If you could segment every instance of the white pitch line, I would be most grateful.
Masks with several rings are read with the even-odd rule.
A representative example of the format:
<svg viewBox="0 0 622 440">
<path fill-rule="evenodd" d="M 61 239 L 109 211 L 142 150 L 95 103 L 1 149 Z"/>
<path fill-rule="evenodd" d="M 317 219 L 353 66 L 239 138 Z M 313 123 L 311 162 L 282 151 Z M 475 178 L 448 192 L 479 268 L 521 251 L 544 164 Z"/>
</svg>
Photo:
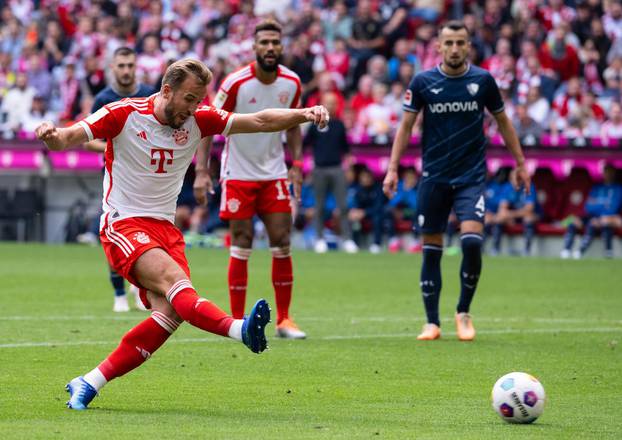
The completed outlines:
<svg viewBox="0 0 622 440">
<path fill-rule="evenodd" d="M 528 334 L 580 333 L 622 333 L 622 327 L 603 327 L 599 328 L 539 329 L 510 329 L 488 330 L 478 330 L 478 335 Z M 4 344 L 0 344 L 0 349 L 15 348 L 46 347 L 81 346 L 108 345 L 116 345 L 119 341 L 67 341 L 65 342 L 21 342 Z M 318 337 L 313 337 L 310 339 L 322 341 L 344 340 L 380 339 L 393 338 L 412 338 L 416 337 L 416 333 L 386 333 L 384 334 L 352 335 L 338 335 Z M 218 343 L 231 340 L 226 338 L 218 338 L 175 338 L 170 340 L 169 343 L 179 344 L 190 343 Z M 445 332 L 444 334 L 448 336 L 454 336 L 456 332 Z"/>
<path fill-rule="evenodd" d="M 62 315 L 40 316 L 32 315 L 0 316 L 0 321 L 91 321 L 95 320 L 126 321 L 135 321 L 148 315 L 146 314 L 133 313 L 125 315 Z M 510 322 L 554 324 L 618 324 L 622 325 L 622 320 L 585 319 L 579 318 L 558 318 L 536 317 L 478 317 L 476 314 L 473 321 L 480 322 L 505 323 Z M 345 320 L 351 324 L 355 324 L 367 322 L 417 322 L 424 321 L 425 317 L 383 316 L 373 316 L 369 317 L 346 317 Z M 298 317 L 296 321 L 307 322 L 343 322 L 345 317 Z M 444 322 L 453 320 L 453 316 L 446 316 L 441 318 Z"/>
</svg>

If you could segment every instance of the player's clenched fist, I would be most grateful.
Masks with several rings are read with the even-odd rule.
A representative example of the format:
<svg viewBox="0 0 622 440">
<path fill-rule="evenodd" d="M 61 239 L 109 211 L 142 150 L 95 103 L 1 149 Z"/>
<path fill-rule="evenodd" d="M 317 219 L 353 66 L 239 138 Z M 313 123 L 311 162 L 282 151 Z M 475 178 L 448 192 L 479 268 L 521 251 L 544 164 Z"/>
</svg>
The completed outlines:
<svg viewBox="0 0 622 440">
<path fill-rule="evenodd" d="M 38 139 L 42 140 L 42 141 L 46 142 L 53 139 L 58 137 L 58 131 L 55 125 L 51 122 L 47 121 L 42 123 L 35 129 L 35 133 Z"/>
<path fill-rule="evenodd" d="M 311 107 L 305 109 L 305 116 L 308 121 L 312 122 L 317 125 L 321 129 L 325 128 L 329 121 L 330 117 L 327 109 L 321 105 Z"/>
</svg>

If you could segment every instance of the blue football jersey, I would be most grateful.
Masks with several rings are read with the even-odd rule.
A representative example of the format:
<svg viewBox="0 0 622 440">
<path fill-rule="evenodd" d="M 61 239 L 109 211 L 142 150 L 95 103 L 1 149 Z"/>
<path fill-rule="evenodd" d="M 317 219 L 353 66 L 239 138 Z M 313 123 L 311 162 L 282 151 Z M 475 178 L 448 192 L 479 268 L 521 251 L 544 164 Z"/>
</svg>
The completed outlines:
<svg viewBox="0 0 622 440">
<path fill-rule="evenodd" d="M 494 114 L 504 110 L 504 105 L 495 81 L 488 71 L 469 64 L 467 70 L 460 76 L 449 76 L 443 72 L 439 66 L 415 75 L 406 91 L 403 103 L 404 110 L 411 112 L 423 112 L 422 149 L 423 168 L 422 179 L 429 182 L 448 183 L 453 185 L 483 183 L 486 177 L 485 153 L 487 142 L 483 127 L 485 108 Z"/>
<path fill-rule="evenodd" d="M 585 210 L 588 215 L 595 216 L 612 215 L 619 214 L 622 207 L 622 186 L 615 184 L 601 184 L 593 187 L 589 194 L 588 199 L 585 206 Z"/>
<path fill-rule="evenodd" d="M 154 89 L 147 85 L 143 84 L 139 84 L 138 88 L 134 94 L 124 96 L 119 94 L 110 86 L 107 87 L 100 91 L 95 97 L 91 111 L 91 113 L 94 113 L 102 107 L 107 104 L 126 98 L 143 97 L 147 97 L 154 93 Z"/>
</svg>

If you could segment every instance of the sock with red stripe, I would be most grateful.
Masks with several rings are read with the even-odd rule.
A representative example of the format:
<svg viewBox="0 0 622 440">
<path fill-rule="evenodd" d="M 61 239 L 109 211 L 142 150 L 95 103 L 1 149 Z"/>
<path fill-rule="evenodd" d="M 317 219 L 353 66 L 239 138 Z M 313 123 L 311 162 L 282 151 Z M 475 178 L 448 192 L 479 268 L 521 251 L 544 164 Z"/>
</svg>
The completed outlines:
<svg viewBox="0 0 622 440">
<path fill-rule="evenodd" d="M 84 376 L 86 381 L 98 390 L 111 380 L 121 376 L 136 368 L 146 361 L 168 338 L 180 324 L 159 312 L 153 312 L 152 316 L 143 321 L 126 333 L 117 348 L 95 369 Z"/>
<path fill-rule="evenodd" d="M 167 299 L 181 318 L 196 327 L 209 332 L 223 336 L 230 336 L 229 330 L 235 320 L 213 303 L 197 294 L 189 280 L 183 279 L 174 284 L 166 295 Z"/>
<path fill-rule="evenodd" d="M 228 279 L 231 314 L 235 319 L 242 319 L 244 315 L 248 275 L 248 260 L 251 253 L 251 249 L 236 247 L 238 246 L 230 246 L 230 256 L 228 272 Z"/>
<path fill-rule="evenodd" d="M 292 259 L 288 248 L 271 248 L 272 256 L 272 282 L 274 287 L 277 313 L 277 325 L 289 317 L 289 308 L 291 303 L 293 280 L 293 274 Z"/>
</svg>

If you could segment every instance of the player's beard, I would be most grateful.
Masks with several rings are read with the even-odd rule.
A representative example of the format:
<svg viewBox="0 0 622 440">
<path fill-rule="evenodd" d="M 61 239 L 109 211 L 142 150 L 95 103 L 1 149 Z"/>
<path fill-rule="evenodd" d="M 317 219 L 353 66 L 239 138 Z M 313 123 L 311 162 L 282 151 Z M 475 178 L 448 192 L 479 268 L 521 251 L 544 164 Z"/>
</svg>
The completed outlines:
<svg viewBox="0 0 622 440">
<path fill-rule="evenodd" d="M 457 70 L 463 67 L 466 63 L 466 56 L 465 58 L 452 60 L 451 58 L 445 60 L 445 64 L 451 68 Z"/>
<path fill-rule="evenodd" d="M 122 76 L 117 78 L 117 84 L 123 87 L 128 87 L 132 85 L 134 83 L 135 79 L 134 75 L 124 75 Z"/>
<path fill-rule="evenodd" d="M 172 104 L 168 104 L 164 109 L 164 112 L 166 120 L 167 125 L 174 129 L 177 129 L 181 127 L 185 121 L 185 120 L 180 124 L 176 123 L 175 120 L 175 114 L 172 107 Z"/>
<path fill-rule="evenodd" d="M 278 57 L 277 55 L 273 64 L 268 64 L 264 59 L 264 58 L 257 54 L 256 59 L 257 62 L 263 71 L 268 72 L 273 72 L 277 70 L 278 66 L 281 62 L 282 57 L 280 54 Z"/>
</svg>

